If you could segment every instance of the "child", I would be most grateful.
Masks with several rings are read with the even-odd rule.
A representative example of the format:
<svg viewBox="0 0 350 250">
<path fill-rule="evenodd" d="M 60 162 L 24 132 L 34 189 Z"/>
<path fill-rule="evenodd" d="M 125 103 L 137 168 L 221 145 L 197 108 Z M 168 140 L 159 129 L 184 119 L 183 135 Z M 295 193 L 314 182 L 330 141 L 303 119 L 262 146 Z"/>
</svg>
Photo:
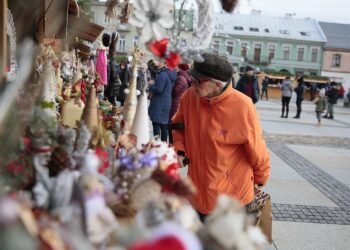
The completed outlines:
<svg viewBox="0 0 350 250">
<path fill-rule="evenodd" d="M 316 110 L 315 108 L 316 115 L 318 122 L 316 125 L 317 127 L 321 126 L 321 115 L 326 108 L 326 101 L 325 94 L 325 90 L 324 88 L 319 91 L 319 97 L 316 97 L 315 101 L 314 101 L 316 105 Z"/>
</svg>

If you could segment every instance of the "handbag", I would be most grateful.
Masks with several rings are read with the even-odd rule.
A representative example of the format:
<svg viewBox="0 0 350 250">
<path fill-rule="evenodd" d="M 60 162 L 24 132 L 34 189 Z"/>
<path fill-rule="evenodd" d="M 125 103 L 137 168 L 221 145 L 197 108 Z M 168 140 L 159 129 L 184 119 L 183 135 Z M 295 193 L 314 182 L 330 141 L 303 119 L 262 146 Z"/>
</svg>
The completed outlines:
<svg viewBox="0 0 350 250">
<path fill-rule="evenodd" d="M 258 226 L 266 237 L 267 240 L 271 245 L 272 241 L 272 214 L 271 199 L 269 194 L 263 191 L 259 188 L 256 186 L 254 189 L 255 193 L 255 197 L 251 203 L 247 205 L 247 212 L 255 217 L 255 225 Z"/>
</svg>

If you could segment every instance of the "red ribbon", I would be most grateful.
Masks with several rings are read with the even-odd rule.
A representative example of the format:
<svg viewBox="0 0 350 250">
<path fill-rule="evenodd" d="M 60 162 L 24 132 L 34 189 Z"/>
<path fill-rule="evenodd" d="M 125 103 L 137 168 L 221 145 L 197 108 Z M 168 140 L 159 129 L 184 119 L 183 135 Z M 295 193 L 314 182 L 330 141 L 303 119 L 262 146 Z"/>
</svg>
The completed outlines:
<svg viewBox="0 0 350 250">
<path fill-rule="evenodd" d="M 149 46 L 149 50 L 155 55 L 161 58 L 165 59 L 165 62 L 169 69 L 173 69 L 174 68 L 179 64 L 181 60 L 181 56 L 177 53 L 173 52 L 170 52 L 167 57 L 166 54 L 167 48 L 169 41 L 169 39 L 165 38 L 164 39 L 150 43 Z"/>
</svg>

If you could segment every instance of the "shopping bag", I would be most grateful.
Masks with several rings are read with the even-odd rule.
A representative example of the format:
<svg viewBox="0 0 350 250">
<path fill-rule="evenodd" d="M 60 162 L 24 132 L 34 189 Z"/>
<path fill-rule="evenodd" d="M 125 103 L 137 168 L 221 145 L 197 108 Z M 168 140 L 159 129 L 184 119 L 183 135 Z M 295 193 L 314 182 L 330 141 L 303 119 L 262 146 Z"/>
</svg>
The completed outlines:
<svg viewBox="0 0 350 250">
<path fill-rule="evenodd" d="M 256 226 L 260 227 L 267 240 L 271 245 L 272 241 L 272 212 L 271 199 L 269 194 L 261 190 L 256 188 L 255 192 L 255 196 L 253 200 L 249 205 L 248 203 L 247 209 L 248 213 L 254 216 L 255 220 Z"/>
</svg>

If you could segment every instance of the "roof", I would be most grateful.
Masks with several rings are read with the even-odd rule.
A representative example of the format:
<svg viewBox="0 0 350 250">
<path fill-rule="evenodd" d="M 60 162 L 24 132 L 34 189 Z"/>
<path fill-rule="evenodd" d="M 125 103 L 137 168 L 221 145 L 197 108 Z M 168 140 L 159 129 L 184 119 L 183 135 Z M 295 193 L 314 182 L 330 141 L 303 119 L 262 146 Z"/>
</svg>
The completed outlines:
<svg viewBox="0 0 350 250">
<path fill-rule="evenodd" d="M 327 43 L 325 44 L 325 48 L 344 49 L 350 49 L 350 24 L 329 23 L 327 22 L 319 22 L 320 25 L 323 30 L 323 31 L 327 38 Z"/>
<path fill-rule="evenodd" d="M 284 17 L 273 17 L 263 16 L 259 14 L 244 14 L 216 13 L 215 18 L 215 33 L 219 33 L 242 36 L 268 37 L 273 38 L 287 39 L 317 42 L 326 42 L 327 40 L 317 21 L 313 19 L 298 19 L 290 16 Z"/>
</svg>

